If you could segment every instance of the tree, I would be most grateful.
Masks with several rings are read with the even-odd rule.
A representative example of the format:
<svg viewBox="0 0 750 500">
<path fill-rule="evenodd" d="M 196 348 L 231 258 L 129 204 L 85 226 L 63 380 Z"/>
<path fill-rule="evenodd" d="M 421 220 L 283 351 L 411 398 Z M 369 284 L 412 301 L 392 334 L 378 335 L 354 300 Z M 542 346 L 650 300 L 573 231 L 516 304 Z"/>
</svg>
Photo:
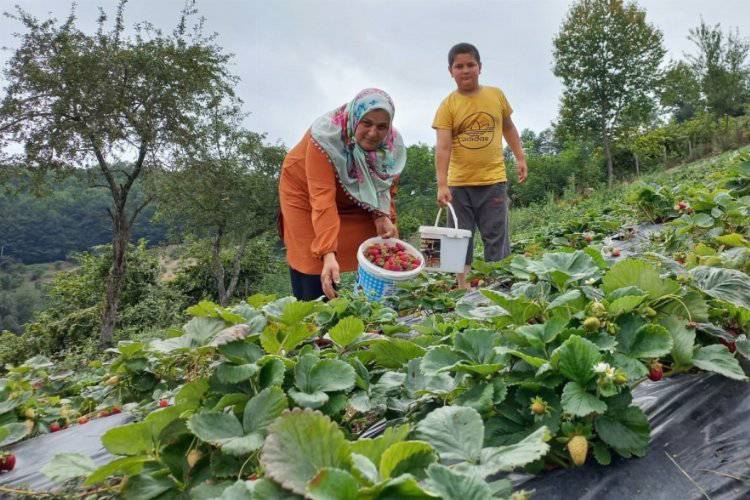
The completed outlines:
<svg viewBox="0 0 750 500">
<path fill-rule="evenodd" d="M 692 67 L 684 61 L 672 62 L 664 74 L 661 84 L 660 102 L 662 106 L 671 112 L 673 121 L 683 122 L 692 118 L 704 108 L 701 97 L 701 85 Z"/>
<path fill-rule="evenodd" d="M 623 0 L 579 0 L 570 10 L 554 41 L 555 75 L 562 79 L 564 87 L 561 106 L 561 118 L 571 130 L 577 130 L 579 135 L 590 137 L 602 142 L 606 157 L 609 184 L 613 183 L 613 138 L 624 120 L 630 125 L 650 117 L 659 75 L 659 66 L 665 52 L 660 31 L 645 21 L 645 12 L 639 9 L 635 3 L 624 4 Z"/>
<path fill-rule="evenodd" d="M 101 313 L 101 345 L 111 344 L 116 323 L 121 290 L 126 268 L 126 257 L 132 226 L 151 197 L 135 199 L 131 196 L 134 185 L 148 172 L 166 163 L 180 149 L 194 141 L 196 118 L 218 105 L 224 96 L 231 93 L 234 80 L 226 71 L 227 56 L 203 34 L 200 25 L 188 33 L 186 23 L 196 13 L 191 4 L 185 8 L 173 33 L 167 36 L 147 23 L 136 25 L 134 35 L 126 35 L 123 16 L 125 0 L 121 0 L 112 27 L 108 27 L 107 16 L 101 10 L 96 34 L 86 34 L 76 27 L 75 10 L 62 24 L 52 18 L 41 21 L 19 8 L 14 18 L 27 30 L 20 37 L 20 45 L 6 66 L 6 94 L 0 108 L 0 147 L 13 143 L 23 146 L 23 153 L 5 159 L 10 163 L 24 164 L 32 171 L 69 171 L 94 163 L 113 201 L 109 211 L 112 224 L 112 261 Z"/>
<path fill-rule="evenodd" d="M 750 101 L 750 67 L 745 63 L 750 49 L 750 41 L 741 38 L 738 31 L 725 33 L 721 31 L 720 23 L 710 28 L 702 19 L 700 25 L 690 30 L 689 39 L 698 47 L 698 55 L 687 55 L 692 69 L 698 77 L 708 110 L 718 115 L 741 116 L 744 112 L 744 105 Z"/>
<path fill-rule="evenodd" d="M 176 163 L 176 170 L 163 174 L 159 183 L 159 217 L 183 228 L 185 232 L 196 237 L 211 239 L 212 267 L 219 304 L 226 305 L 238 285 L 243 258 L 248 242 L 275 227 L 275 219 L 278 213 L 278 175 L 286 150 L 281 146 L 267 146 L 263 144 L 264 136 L 241 129 L 239 112 L 237 106 L 214 112 L 213 117 L 202 127 L 199 138 Z M 234 258 L 228 271 L 221 257 L 227 246 L 234 247 Z"/>
</svg>

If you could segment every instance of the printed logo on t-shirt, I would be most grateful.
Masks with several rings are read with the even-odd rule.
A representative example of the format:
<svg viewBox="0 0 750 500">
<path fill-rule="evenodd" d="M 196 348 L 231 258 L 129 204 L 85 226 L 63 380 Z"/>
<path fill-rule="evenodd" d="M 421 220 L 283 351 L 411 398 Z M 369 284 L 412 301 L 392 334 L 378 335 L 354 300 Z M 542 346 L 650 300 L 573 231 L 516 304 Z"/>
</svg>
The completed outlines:
<svg viewBox="0 0 750 500">
<path fill-rule="evenodd" d="M 495 129 L 495 120 L 492 115 L 485 112 L 476 112 L 467 117 L 460 125 L 458 131 L 458 143 L 462 146 L 469 149 L 480 149 L 486 147 L 491 144 L 494 137 Z"/>
</svg>

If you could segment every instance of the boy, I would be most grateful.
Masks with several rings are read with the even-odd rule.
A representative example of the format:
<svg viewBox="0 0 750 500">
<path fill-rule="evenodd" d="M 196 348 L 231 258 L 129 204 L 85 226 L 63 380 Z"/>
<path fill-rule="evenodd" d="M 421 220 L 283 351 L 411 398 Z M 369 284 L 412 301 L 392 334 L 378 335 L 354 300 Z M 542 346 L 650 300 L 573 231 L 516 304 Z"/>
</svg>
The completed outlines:
<svg viewBox="0 0 750 500">
<path fill-rule="evenodd" d="M 459 43 L 450 49 L 448 56 L 450 73 L 458 88 L 442 101 L 432 125 L 437 135 L 436 153 L 437 201 L 441 206 L 451 202 L 457 214 L 459 228 L 473 231 L 477 226 L 484 243 L 485 261 L 498 261 L 510 254 L 510 243 L 508 231 L 508 202 L 502 140 L 503 135 L 517 160 L 519 181 L 524 182 L 527 175 L 527 165 L 518 132 L 511 118 L 512 109 L 500 88 L 480 85 L 481 61 L 477 47 L 467 43 Z M 473 236 L 470 241 L 463 272 L 457 276 L 459 288 L 467 288 L 466 275 L 471 268 L 473 253 Z"/>
</svg>

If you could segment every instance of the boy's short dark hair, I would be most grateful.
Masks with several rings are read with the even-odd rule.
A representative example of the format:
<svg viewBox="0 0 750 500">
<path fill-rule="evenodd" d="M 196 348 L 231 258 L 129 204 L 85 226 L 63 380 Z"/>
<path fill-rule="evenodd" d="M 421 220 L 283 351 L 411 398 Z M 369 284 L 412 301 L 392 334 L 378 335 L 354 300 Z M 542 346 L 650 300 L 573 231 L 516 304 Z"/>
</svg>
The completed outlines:
<svg viewBox="0 0 750 500">
<path fill-rule="evenodd" d="M 459 54 L 470 54 L 476 59 L 477 63 L 481 63 L 480 56 L 477 48 L 473 45 L 469 43 L 462 42 L 455 45 L 449 50 L 448 57 L 449 63 L 449 67 L 452 67 L 455 57 Z"/>
</svg>

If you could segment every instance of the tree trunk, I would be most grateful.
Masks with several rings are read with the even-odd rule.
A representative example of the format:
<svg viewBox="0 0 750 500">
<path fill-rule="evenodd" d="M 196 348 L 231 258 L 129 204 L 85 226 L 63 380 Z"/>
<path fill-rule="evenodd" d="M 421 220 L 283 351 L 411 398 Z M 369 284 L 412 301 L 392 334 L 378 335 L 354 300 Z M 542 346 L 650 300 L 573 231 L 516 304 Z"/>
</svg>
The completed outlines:
<svg viewBox="0 0 750 500">
<path fill-rule="evenodd" d="M 665 167 L 667 164 L 667 149 L 666 145 L 663 145 L 663 163 Z"/>
<path fill-rule="evenodd" d="M 221 260 L 221 248 L 224 230 L 221 226 L 215 235 L 212 246 L 212 258 L 214 274 L 214 277 L 216 281 L 218 299 L 220 306 L 225 306 L 227 301 L 227 295 L 225 285 L 225 273 L 222 261 Z"/>
<path fill-rule="evenodd" d="M 639 161 L 639 157 L 637 153 L 634 153 L 633 156 L 634 156 L 635 164 L 636 176 L 639 177 L 640 175 Z"/>
<path fill-rule="evenodd" d="M 693 148 L 691 139 L 688 137 L 687 141 L 688 147 L 688 159 L 692 159 L 693 157 Z"/>
<path fill-rule="evenodd" d="M 131 226 L 128 222 L 124 209 L 125 202 L 115 203 L 112 216 L 113 224 L 112 251 L 112 263 L 109 273 L 103 307 L 102 316 L 102 323 L 100 335 L 100 346 L 104 348 L 112 346 L 114 332 L 116 325 L 121 293 L 126 270 L 126 258 Z"/>
<path fill-rule="evenodd" d="M 611 149 L 610 138 L 605 134 L 604 138 L 605 152 L 606 157 L 607 161 L 608 185 L 610 187 L 612 187 L 614 181 L 613 164 L 612 153 Z"/>
</svg>

